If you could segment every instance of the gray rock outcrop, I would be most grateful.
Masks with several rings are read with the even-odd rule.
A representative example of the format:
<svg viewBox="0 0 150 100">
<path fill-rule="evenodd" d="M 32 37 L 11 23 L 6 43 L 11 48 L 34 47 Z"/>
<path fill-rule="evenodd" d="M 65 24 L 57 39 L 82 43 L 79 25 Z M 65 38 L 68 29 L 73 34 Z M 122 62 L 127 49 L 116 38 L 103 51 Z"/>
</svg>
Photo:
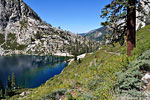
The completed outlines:
<svg viewBox="0 0 150 100">
<path fill-rule="evenodd" d="M 148 23 L 150 26 L 150 19 L 149 21 L 150 17 L 150 7 L 149 9 L 150 5 L 150 4 L 146 5 L 148 4 L 144 5 L 146 4 L 142 1 L 147 1 L 145 0 L 140 0 L 141 3 L 144 10 L 147 15 L 148 16 L 144 15 L 143 14 L 143 13 L 137 11 L 136 14 L 137 17 L 140 16 L 144 16 L 141 21 L 139 18 L 136 19 L 136 30 L 137 30 L 147 25 Z"/>
</svg>

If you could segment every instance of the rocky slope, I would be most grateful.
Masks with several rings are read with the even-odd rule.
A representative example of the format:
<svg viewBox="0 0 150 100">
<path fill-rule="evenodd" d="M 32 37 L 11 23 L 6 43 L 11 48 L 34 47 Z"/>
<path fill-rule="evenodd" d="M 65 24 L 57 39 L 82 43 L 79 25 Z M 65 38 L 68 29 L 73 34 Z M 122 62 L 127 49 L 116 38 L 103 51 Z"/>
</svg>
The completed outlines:
<svg viewBox="0 0 150 100">
<path fill-rule="evenodd" d="M 145 16 L 141 19 L 143 20 L 141 20 L 137 18 L 136 21 L 136 30 L 140 30 L 138 29 L 145 27 L 146 25 L 150 25 L 150 19 L 149 21 L 150 17 L 150 8 L 149 10 L 150 4 L 147 5 L 143 2 L 148 0 L 140 0 L 141 3 L 144 8 L 145 12 L 147 15 L 148 16 L 144 15 L 143 15 L 143 11 L 142 13 L 137 11 L 136 14 L 137 17 L 142 16 Z"/>
<path fill-rule="evenodd" d="M 104 38 L 103 37 L 106 33 L 106 27 L 100 27 L 102 28 L 95 29 L 90 31 L 86 33 L 81 33 L 80 35 L 88 38 L 92 40 L 100 41 Z"/>
<path fill-rule="evenodd" d="M 80 44 L 82 47 L 86 46 L 81 44 L 86 44 L 88 43 L 87 39 L 84 38 L 80 36 L 73 34 L 70 32 L 55 28 L 43 21 L 42 20 L 28 5 L 23 2 L 23 0 L 0 0 L 0 55 L 22 54 L 33 54 L 44 55 L 58 53 L 71 53 L 71 51 L 72 47 L 76 45 L 76 43 Z"/>
</svg>

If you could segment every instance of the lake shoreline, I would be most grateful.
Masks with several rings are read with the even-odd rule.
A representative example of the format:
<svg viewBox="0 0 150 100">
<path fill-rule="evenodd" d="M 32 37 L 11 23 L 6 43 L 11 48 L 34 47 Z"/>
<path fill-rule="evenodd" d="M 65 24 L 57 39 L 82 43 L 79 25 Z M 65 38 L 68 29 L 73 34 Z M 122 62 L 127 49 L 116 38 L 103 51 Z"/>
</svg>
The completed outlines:
<svg viewBox="0 0 150 100">
<path fill-rule="evenodd" d="M 69 56 L 67 57 L 72 57 L 74 56 L 68 53 L 60 53 L 46 54 L 47 55 L 43 54 L 31 54 L 23 53 L 25 54 L 21 53 L 19 54 L 15 53 L 17 54 L 11 54 L 7 55 L 3 54 L 5 55 L 0 55 L 0 57 L 5 57 L 9 56 L 7 57 L 14 56 L 19 56 L 17 55 L 24 56 L 57 56 L 64 57 Z"/>
</svg>

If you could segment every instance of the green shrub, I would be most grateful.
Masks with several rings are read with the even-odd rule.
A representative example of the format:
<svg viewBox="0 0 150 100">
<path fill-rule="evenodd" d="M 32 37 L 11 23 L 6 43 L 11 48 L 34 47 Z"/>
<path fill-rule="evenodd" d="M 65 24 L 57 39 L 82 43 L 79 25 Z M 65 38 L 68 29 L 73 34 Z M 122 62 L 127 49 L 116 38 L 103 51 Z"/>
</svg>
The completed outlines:
<svg viewBox="0 0 150 100">
<path fill-rule="evenodd" d="M 145 52 L 140 56 L 137 58 L 140 60 L 144 60 L 142 59 L 146 60 L 150 60 L 150 50 L 149 50 Z"/>
<path fill-rule="evenodd" d="M 76 100 L 97 100 L 99 99 L 90 93 L 87 93 L 85 90 L 84 92 L 79 94 L 76 98 Z"/>
<path fill-rule="evenodd" d="M 9 41 L 14 40 L 16 40 L 16 35 L 11 33 L 9 33 L 7 37 Z"/>
<path fill-rule="evenodd" d="M 41 33 L 38 31 L 35 35 L 36 40 L 37 39 L 41 39 L 42 37 L 42 33 Z"/>
<path fill-rule="evenodd" d="M 15 48 L 18 50 L 23 50 L 28 46 L 26 45 L 19 45 Z"/>
<path fill-rule="evenodd" d="M 23 50 L 28 46 L 26 45 L 19 45 L 21 44 L 17 43 L 16 36 L 15 34 L 9 33 L 7 37 L 7 41 L 6 42 L 2 47 L 6 50 L 10 49 L 13 50 Z M 2 41 L 1 39 L 0 41 Z"/>
<path fill-rule="evenodd" d="M 138 56 L 142 55 L 142 53 L 148 50 L 150 50 L 150 40 L 149 42 L 150 37 L 149 32 L 150 34 L 150 25 L 147 26 L 143 28 L 139 31 L 137 32 L 137 36 L 136 43 L 137 41 L 136 45 L 137 44 L 135 49 L 134 47 L 134 51 L 133 49 L 132 53 L 133 58 L 134 56 Z"/>
<path fill-rule="evenodd" d="M 0 34 L 0 44 L 4 43 L 5 42 L 5 38 L 3 34 Z"/>
<path fill-rule="evenodd" d="M 115 85 L 115 90 L 116 88 L 117 92 L 122 93 L 126 93 L 131 95 L 136 95 L 140 92 L 142 84 L 141 77 L 142 79 L 142 75 L 143 77 L 145 72 L 146 73 L 150 68 L 149 69 L 150 65 L 150 51 L 146 51 L 146 52 L 141 55 L 142 56 L 137 57 L 137 59 L 131 62 L 128 66 L 129 67 L 125 67 L 128 68 L 121 71 L 118 74 L 117 72 L 118 79 Z M 134 94 L 133 93 L 134 90 Z"/>
<path fill-rule="evenodd" d="M 56 97 L 60 96 L 65 95 L 65 94 L 67 90 L 65 89 L 62 89 L 55 91 L 45 95 L 45 96 L 40 99 L 41 100 L 57 100 L 58 98 Z"/>
<path fill-rule="evenodd" d="M 72 96 L 71 92 L 70 94 L 69 92 L 67 95 L 67 100 L 75 100 Z"/>
<path fill-rule="evenodd" d="M 19 23 L 21 26 L 21 28 L 27 28 L 27 22 L 28 24 L 27 20 L 23 19 L 25 20 L 20 21 Z"/>
</svg>

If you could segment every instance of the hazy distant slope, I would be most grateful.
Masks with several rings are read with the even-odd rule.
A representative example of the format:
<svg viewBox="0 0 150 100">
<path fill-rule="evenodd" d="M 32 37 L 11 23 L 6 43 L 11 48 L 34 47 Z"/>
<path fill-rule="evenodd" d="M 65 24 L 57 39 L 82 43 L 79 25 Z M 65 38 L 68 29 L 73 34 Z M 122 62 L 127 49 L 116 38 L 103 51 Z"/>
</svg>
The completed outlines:
<svg viewBox="0 0 150 100">
<path fill-rule="evenodd" d="M 92 40 L 101 41 L 103 37 L 106 33 L 106 27 L 100 27 L 102 28 L 95 29 L 90 31 L 86 33 L 82 33 L 79 35 L 84 36 Z"/>
</svg>

